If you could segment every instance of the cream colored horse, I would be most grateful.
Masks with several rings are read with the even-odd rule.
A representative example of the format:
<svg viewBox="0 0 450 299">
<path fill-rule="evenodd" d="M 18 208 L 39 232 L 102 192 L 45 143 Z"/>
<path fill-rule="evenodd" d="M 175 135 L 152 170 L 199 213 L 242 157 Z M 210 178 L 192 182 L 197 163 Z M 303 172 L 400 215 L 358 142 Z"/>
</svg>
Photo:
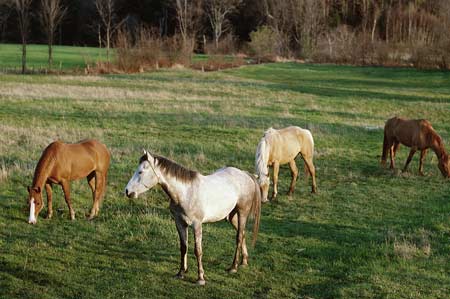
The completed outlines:
<svg viewBox="0 0 450 299">
<path fill-rule="evenodd" d="M 273 166 L 273 176 L 274 186 L 272 196 L 273 200 L 277 196 L 278 190 L 278 175 L 280 166 L 289 163 L 291 171 L 292 179 L 288 195 L 292 195 L 298 174 L 298 169 L 294 160 L 300 153 L 304 161 L 306 169 L 312 177 L 312 193 L 316 192 L 315 168 L 313 163 L 314 145 L 314 141 L 310 131 L 296 126 L 291 126 L 283 129 L 277 130 L 269 128 L 259 142 L 256 153 L 256 161 L 255 166 L 258 177 L 258 181 L 262 190 L 263 202 L 267 201 L 270 182 L 269 173 L 269 166 Z"/>
</svg>

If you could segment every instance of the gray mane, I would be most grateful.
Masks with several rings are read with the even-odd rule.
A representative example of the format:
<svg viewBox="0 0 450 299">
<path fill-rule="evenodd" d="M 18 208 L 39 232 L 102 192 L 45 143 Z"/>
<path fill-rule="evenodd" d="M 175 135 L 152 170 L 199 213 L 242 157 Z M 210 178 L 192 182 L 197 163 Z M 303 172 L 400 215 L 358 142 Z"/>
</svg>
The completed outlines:
<svg viewBox="0 0 450 299">
<path fill-rule="evenodd" d="M 199 173 L 196 171 L 188 169 L 167 158 L 158 155 L 154 155 L 155 162 L 156 162 L 158 167 L 160 167 L 163 172 L 167 175 L 169 175 L 183 182 L 191 182 L 196 179 Z M 147 155 L 143 155 L 140 159 L 140 163 L 149 159 Z"/>
</svg>

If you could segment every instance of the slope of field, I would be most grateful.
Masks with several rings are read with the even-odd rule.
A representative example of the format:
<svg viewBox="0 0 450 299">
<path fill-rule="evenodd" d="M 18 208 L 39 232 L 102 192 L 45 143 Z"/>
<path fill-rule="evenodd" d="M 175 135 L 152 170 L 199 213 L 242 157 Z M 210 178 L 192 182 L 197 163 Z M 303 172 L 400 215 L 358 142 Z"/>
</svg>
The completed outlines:
<svg viewBox="0 0 450 299">
<path fill-rule="evenodd" d="M 425 177 L 418 176 L 418 156 L 414 158 L 408 173 L 383 169 L 379 166 L 384 120 L 395 115 L 430 119 L 450 149 L 450 74 L 400 69 L 319 66 L 288 63 L 254 66 L 214 73 L 203 73 L 187 70 L 163 70 L 149 74 L 97 76 L 0 76 L 0 298 L 159 298 L 445 298 L 450 292 L 450 182 L 440 177 L 435 156 L 431 151 L 426 158 Z M 266 128 L 296 125 L 310 129 L 315 139 L 315 161 L 318 183 L 318 195 L 310 195 L 310 182 L 301 174 L 291 201 L 286 195 L 290 178 L 288 167 L 282 166 L 280 173 L 279 200 L 263 205 L 260 233 L 256 247 L 249 249 L 250 265 L 233 275 L 224 271 L 232 262 L 235 230 L 226 222 L 203 225 L 203 258 L 207 282 L 205 288 L 194 285 L 197 270 L 191 231 L 189 238 L 189 273 L 184 281 L 173 279 L 179 264 L 178 236 L 168 208 L 168 201 L 159 187 L 131 201 L 123 196 L 124 187 L 134 171 L 143 148 L 166 156 L 190 168 L 207 174 L 227 164 L 253 171 L 255 147 Z M 31 184 L 34 168 L 44 147 L 57 137 L 71 143 L 87 137 L 100 139 L 111 149 L 112 161 L 106 196 L 97 219 L 88 222 L 85 217 L 92 203 L 87 183 L 83 180 L 72 183 L 72 199 L 78 218 L 71 222 L 60 188 L 54 187 L 54 220 L 44 221 L 45 208 L 35 226 L 27 225 L 26 186 Z M 408 150 L 402 146 L 397 157 L 398 167 L 403 166 Z"/>
<path fill-rule="evenodd" d="M 88 62 L 91 64 L 99 60 L 106 60 L 106 50 L 97 48 L 87 47 L 57 46 L 53 46 L 53 69 L 65 69 L 84 68 Z M 0 44 L 0 70 L 5 69 L 21 69 L 22 50 L 22 46 L 18 44 Z M 48 46 L 31 44 L 27 46 L 27 67 L 30 69 L 39 69 L 48 67 Z"/>
</svg>

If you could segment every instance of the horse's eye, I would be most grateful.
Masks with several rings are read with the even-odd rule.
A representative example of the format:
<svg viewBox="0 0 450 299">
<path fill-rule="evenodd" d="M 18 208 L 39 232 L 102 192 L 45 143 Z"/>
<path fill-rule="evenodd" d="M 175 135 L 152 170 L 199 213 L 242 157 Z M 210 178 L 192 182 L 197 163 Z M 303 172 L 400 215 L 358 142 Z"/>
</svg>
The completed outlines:
<svg viewBox="0 0 450 299">
<path fill-rule="evenodd" d="M 142 171 L 139 171 L 138 174 L 141 175 L 142 173 Z"/>
</svg>

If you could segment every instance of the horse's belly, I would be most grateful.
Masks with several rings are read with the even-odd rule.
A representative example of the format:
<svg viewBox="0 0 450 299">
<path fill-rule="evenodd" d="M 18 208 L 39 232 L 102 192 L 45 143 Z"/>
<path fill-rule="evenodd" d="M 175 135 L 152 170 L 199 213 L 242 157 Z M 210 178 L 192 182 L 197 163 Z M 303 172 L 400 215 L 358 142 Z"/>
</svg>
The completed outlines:
<svg viewBox="0 0 450 299">
<path fill-rule="evenodd" d="M 218 198 L 217 196 L 213 199 L 207 200 L 203 206 L 203 213 L 204 217 L 202 222 L 214 222 L 222 220 L 228 216 L 235 207 L 237 203 L 237 199 L 234 199 L 234 195 L 227 196 L 224 194 Z"/>
</svg>

